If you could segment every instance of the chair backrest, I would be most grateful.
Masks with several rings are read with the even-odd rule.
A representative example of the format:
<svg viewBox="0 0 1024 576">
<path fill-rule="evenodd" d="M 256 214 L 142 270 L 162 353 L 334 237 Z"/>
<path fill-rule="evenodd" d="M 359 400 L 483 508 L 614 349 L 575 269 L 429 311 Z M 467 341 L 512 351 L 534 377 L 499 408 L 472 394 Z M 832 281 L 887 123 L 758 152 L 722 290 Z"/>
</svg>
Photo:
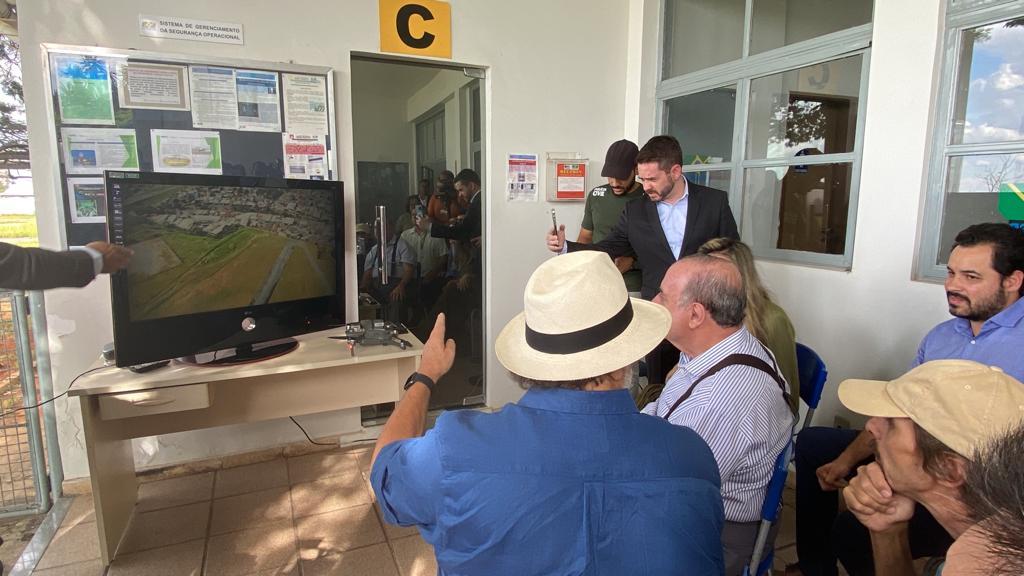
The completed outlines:
<svg viewBox="0 0 1024 576">
<path fill-rule="evenodd" d="M 819 403 L 824 386 L 827 379 L 827 370 L 822 360 L 816 352 L 803 344 L 797 343 L 796 348 L 800 386 L 800 396 L 810 409 L 816 409 Z"/>
<path fill-rule="evenodd" d="M 793 442 L 791 438 L 778 456 L 774 464 L 771 477 L 767 486 L 761 512 L 762 520 L 773 523 L 777 520 L 778 514 L 781 507 L 781 502 L 786 480 L 788 475 L 789 465 L 792 456 Z"/>
</svg>

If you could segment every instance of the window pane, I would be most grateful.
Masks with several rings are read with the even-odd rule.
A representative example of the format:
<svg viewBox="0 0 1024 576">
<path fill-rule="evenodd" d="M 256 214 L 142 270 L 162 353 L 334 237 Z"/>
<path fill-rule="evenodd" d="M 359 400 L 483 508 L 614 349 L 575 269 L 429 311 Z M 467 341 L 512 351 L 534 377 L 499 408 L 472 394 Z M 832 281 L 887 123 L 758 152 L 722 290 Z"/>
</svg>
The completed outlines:
<svg viewBox="0 0 1024 576">
<path fill-rule="evenodd" d="M 667 132 L 679 140 L 683 150 L 684 164 L 727 162 L 731 157 L 735 108 L 736 86 L 729 86 L 667 100 Z"/>
<path fill-rule="evenodd" d="M 963 32 L 954 102 L 952 136 L 952 143 L 976 143 L 1021 140 L 1024 117 L 1024 53 L 1019 49 L 1024 42 L 1024 19 L 1017 19 L 986 26 L 970 29 Z"/>
<path fill-rule="evenodd" d="M 946 191 L 936 265 L 946 265 L 953 240 L 959 231 L 973 224 L 985 222 L 1007 222 L 1007 214 L 1014 216 L 1013 220 L 1024 220 L 1024 197 L 1017 194 L 1024 194 L 1024 154 L 1001 154 L 949 158 Z"/>
<path fill-rule="evenodd" d="M 792 157 L 800 153 L 840 153 L 854 151 L 858 99 L 860 90 L 862 57 L 857 55 L 756 79 L 751 82 L 749 114 L 747 133 L 747 158 L 755 159 Z"/>
<path fill-rule="evenodd" d="M 755 54 L 871 22 L 872 12 L 872 0 L 754 0 L 750 53 Z"/>
<path fill-rule="evenodd" d="M 689 182 L 728 192 L 730 188 L 731 174 L 730 170 L 716 170 L 712 171 L 689 172 L 683 174 Z"/>
<path fill-rule="evenodd" d="M 742 56 L 745 0 L 667 0 L 665 4 L 665 34 L 663 78 L 670 78 L 738 59 Z"/>
<path fill-rule="evenodd" d="M 759 168 L 745 170 L 743 225 L 742 234 L 755 248 L 764 249 L 772 248 L 830 254 L 843 254 L 845 249 L 852 169 L 850 163 L 832 163 L 818 165 Z"/>
</svg>

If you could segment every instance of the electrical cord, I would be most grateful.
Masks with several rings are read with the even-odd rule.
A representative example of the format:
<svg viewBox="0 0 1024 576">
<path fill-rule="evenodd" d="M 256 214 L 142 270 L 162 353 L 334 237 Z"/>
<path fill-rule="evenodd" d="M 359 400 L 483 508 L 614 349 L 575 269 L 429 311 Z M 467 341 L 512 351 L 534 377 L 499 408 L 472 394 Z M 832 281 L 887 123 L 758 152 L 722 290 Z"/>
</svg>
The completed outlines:
<svg viewBox="0 0 1024 576">
<path fill-rule="evenodd" d="M 23 406 L 1 413 L 0 414 L 0 418 L 2 418 L 20 411 L 35 409 L 52 402 L 68 394 L 75 383 L 79 378 L 95 371 L 110 368 L 116 368 L 116 366 L 110 365 L 105 365 L 90 369 L 75 376 L 64 392 L 51 398 L 31 406 Z"/>
<path fill-rule="evenodd" d="M 303 433 L 308 441 L 312 444 L 316 445 L 337 447 L 340 445 L 336 442 L 327 443 L 314 441 L 305 430 L 297 421 L 293 416 L 289 416 L 289 418 Z M 362 440 L 356 440 L 349 443 L 350 444 L 358 444 L 363 443 L 376 442 L 376 439 L 366 439 Z"/>
</svg>

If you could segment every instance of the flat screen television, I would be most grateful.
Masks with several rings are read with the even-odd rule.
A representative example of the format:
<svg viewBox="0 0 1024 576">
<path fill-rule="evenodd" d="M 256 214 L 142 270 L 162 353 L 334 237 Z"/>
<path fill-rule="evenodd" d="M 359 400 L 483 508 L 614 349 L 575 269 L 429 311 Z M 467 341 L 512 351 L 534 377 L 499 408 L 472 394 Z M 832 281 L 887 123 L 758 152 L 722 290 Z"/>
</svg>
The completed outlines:
<svg viewBox="0 0 1024 576">
<path fill-rule="evenodd" d="M 210 175 L 107 171 L 105 175 L 110 242 L 131 248 L 135 253 L 127 268 L 111 276 L 116 365 L 129 366 L 180 357 L 220 361 L 224 358 L 244 359 L 274 350 L 265 343 L 344 324 L 344 281 L 343 186 L 341 182 Z"/>
</svg>

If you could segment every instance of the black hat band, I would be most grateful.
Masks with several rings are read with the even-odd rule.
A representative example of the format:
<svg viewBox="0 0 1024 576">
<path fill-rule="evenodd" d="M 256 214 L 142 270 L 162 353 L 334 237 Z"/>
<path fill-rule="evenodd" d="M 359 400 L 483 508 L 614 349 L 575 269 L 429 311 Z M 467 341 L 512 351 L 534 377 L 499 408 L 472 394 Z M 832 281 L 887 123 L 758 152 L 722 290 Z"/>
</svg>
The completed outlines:
<svg viewBox="0 0 1024 576">
<path fill-rule="evenodd" d="M 631 301 L 628 297 L 625 305 L 620 311 L 610 318 L 594 326 L 573 332 L 557 334 L 548 334 L 535 331 L 530 328 L 528 323 L 525 327 L 526 342 L 533 349 L 540 352 L 550 354 L 574 354 L 598 347 L 611 341 L 622 333 L 630 325 L 634 314 Z"/>
</svg>

